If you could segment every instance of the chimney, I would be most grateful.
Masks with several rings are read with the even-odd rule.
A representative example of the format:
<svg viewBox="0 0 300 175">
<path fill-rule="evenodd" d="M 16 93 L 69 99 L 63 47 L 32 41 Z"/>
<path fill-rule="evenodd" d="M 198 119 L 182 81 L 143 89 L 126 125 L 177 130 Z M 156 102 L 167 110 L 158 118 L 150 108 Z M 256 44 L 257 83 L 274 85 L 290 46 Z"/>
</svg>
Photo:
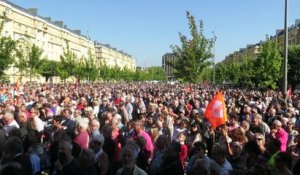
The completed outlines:
<svg viewBox="0 0 300 175">
<path fill-rule="evenodd" d="M 73 32 L 77 34 L 77 35 L 81 35 L 81 30 L 73 30 Z"/>
<path fill-rule="evenodd" d="M 35 16 L 37 16 L 38 12 L 38 9 L 36 8 L 30 8 L 26 10 L 28 11 L 27 12 L 32 15 Z"/>
<path fill-rule="evenodd" d="M 63 22 L 64 21 L 55 21 L 54 24 L 60 27 L 64 27 Z"/>
</svg>

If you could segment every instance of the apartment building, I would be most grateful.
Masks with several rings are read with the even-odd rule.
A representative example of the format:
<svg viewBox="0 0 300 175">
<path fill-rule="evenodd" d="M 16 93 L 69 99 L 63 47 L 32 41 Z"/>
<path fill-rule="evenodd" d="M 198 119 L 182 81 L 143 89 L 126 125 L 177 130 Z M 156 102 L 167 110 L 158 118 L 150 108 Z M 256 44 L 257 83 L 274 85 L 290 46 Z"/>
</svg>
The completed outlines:
<svg viewBox="0 0 300 175">
<path fill-rule="evenodd" d="M 117 49 L 112 47 L 108 44 L 103 44 L 96 42 L 95 43 L 95 50 L 96 58 L 98 61 L 99 59 L 102 64 L 106 64 L 107 66 L 112 67 L 116 66 L 122 69 L 126 68 L 131 70 L 134 71 L 136 70 L 136 63 L 135 59 L 132 58 L 132 56 L 122 51 L 117 50 Z"/>
<path fill-rule="evenodd" d="M 259 43 L 252 45 L 247 45 L 247 47 L 245 48 L 241 48 L 240 50 L 230 54 L 225 58 L 224 62 L 239 61 L 245 56 L 251 56 L 255 55 L 259 53 L 259 49 L 260 47 L 263 43 L 263 41 L 260 41 Z M 288 30 L 288 45 L 299 45 L 300 43 L 300 19 L 296 19 L 295 22 L 295 24 L 289 27 Z M 276 40 L 278 44 L 279 48 L 279 49 L 283 51 L 284 45 L 284 30 L 280 29 L 279 29 L 277 30 L 276 31 L 276 35 L 270 37 L 271 40 Z"/>
<path fill-rule="evenodd" d="M 166 73 L 167 79 L 170 80 L 174 80 L 175 76 L 174 78 L 174 65 L 176 61 L 177 58 L 175 54 L 173 53 L 167 53 L 162 56 L 162 66 L 164 70 Z"/>
<path fill-rule="evenodd" d="M 95 52 L 94 43 L 85 36 L 81 35 L 80 30 L 71 30 L 66 27 L 62 21 L 51 21 L 51 17 L 42 17 L 38 15 L 38 9 L 25 9 L 17 5 L 4 0 L 0 0 L 0 14 L 2 15 L 4 11 L 9 21 L 5 23 L 1 35 L 4 36 L 10 37 L 15 40 L 26 40 L 29 44 L 34 44 L 44 51 L 42 57 L 47 59 L 59 61 L 61 56 L 68 45 L 70 50 L 77 55 L 78 58 L 87 57 L 89 51 L 94 55 Z M 11 67 L 7 72 L 12 82 L 14 82 L 19 77 L 18 72 L 15 67 Z"/>
</svg>

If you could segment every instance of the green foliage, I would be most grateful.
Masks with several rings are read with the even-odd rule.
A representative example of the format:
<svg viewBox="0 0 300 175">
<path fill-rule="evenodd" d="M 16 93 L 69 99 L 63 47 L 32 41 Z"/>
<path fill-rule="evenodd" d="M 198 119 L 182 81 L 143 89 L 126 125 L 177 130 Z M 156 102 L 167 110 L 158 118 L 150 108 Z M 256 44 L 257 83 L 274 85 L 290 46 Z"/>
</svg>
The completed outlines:
<svg viewBox="0 0 300 175">
<path fill-rule="evenodd" d="M 260 52 L 253 66 L 257 69 L 254 73 L 259 88 L 263 88 L 267 87 L 273 89 L 277 87 L 278 80 L 280 79 L 281 74 L 281 70 L 282 58 L 276 42 L 268 39 L 263 43 L 260 49 Z"/>
<path fill-rule="evenodd" d="M 291 84 L 293 89 L 295 89 L 296 85 L 299 85 L 300 83 L 300 49 L 300 45 L 296 45 L 298 46 L 293 46 L 289 47 L 288 54 L 288 80 L 289 84 Z"/>
<path fill-rule="evenodd" d="M 76 68 L 77 62 L 76 63 L 77 57 L 70 49 L 68 44 L 67 43 L 67 47 L 64 51 L 63 55 L 60 56 L 60 63 L 58 67 L 58 75 L 62 80 L 66 80 L 69 77 L 75 75 Z"/>
<path fill-rule="evenodd" d="M 43 59 L 40 62 L 41 66 L 40 67 L 40 73 L 42 76 L 46 78 L 46 83 L 50 77 L 56 76 L 58 75 L 57 71 L 59 63 L 59 62 L 53 60 Z"/>
<path fill-rule="evenodd" d="M 43 52 L 44 51 L 34 44 L 32 45 L 30 42 L 30 37 L 27 35 L 25 35 L 25 37 L 21 39 L 18 40 L 19 47 L 17 53 L 16 52 L 16 57 L 18 58 L 15 62 L 15 67 L 18 68 L 19 73 L 23 76 L 24 75 L 28 75 L 29 73 L 30 81 L 32 77 L 35 77 L 39 75 L 41 71 L 41 63 L 42 57 L 41 59 Z"/>
<path fill-rule="evenodd" d="M 87 82 L 94 81 L 98 78 L 99 72 L 99 70 L 97 66 L 97 62 L 96 60 L 91 53 L 91 51 L 88 52 L 88 57 L 86 58 L 84 57 L 80 63 L 76 64 L 75 71 L 75 77 L 78 79 L 85 79 L 89 81 Z"/>
<path fill-rule="evenodd" d="M 192 38 L 188 40 L 188 38 L 180 32 L 179 35 L 181 43 L 181 47 L 177 46 L 171 46 L 178 59 L 177 60 L 174 66 L 175 70 L 175 77 L 184 82 L 188 82 L 195 83 L 199 81 L 201 77 L 201 72 L 208 66 L 212 64 L 209 60 L 212 56 L 211 50 L 213 42 L 205 37 L 204 34 L 203 22 L 200 20 L 200 31 L 198 31 L 194 16 L 187 12 L 187 16 L 190 32 Z"/>
<path fill-rule="evenodd" d="M 4 27 L 5 22 L 9 21 L 8 20 L 5 13 L 2 14 L 4 15 L 0 15 L 0 77 L 2 77 L 5 75 L 4 71 L 8 69 L 10 66 L 10 65 L 14 63 L 14 55 L 16 52 L 16 45 L 17 45 L 16 41 L 12 40 L 12 38 L 3 36 L 1 36 L 2 31 Z"/>
</svg>

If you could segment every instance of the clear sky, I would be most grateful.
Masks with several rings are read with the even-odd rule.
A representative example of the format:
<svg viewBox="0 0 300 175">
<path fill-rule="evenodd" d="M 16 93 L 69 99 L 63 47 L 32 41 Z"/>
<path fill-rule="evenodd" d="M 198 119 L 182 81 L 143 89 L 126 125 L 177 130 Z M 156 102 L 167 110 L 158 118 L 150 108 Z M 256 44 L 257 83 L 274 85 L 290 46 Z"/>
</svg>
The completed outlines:
<svg viewBox="0 0 300 175">
<path fill-rule="evenodd" d="M 62 20 L 71 30 L 80 29 L 83 35 L 88 35 L 93 41 L 96 40 L 101 43 L 108 44 L 133 56 L 136 60 L 138 66 L 160 66 L 163 54 L 172 51 L 170 45 L 180 45 L 178 31 L 189 36 L 188 24 L 186 16 L 186 11 L 190 11 L 197 21 L 203 20 L 204 24 L 204 32 L 207 37 L 211 38 L 213 30 L 217 38 L 215 51 L 217 63 L 225 58 L 225 56 L 244 47 L 248 44 L 254 44 L 265 39 L 265 35 L 275 35 L 277 29 L 282 29 L 284 25 L 284 4 L 285 0 L 9 0 L 12 2 L 24 8 L 38 8 L 38 14 L 45 17 L 50 16 L 54 22 Z M 300 0 L 289 0 L 289 26 L 295 23 L 295 19 L 300 19 Z"/>
</svg>

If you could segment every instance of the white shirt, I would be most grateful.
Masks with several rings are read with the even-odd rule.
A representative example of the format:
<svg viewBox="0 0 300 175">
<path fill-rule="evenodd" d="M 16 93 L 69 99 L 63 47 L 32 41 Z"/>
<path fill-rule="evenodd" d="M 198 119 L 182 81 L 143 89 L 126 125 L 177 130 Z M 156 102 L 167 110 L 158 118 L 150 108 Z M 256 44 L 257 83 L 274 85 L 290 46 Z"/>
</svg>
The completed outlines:
<svg viewBox="0 0 300 175">
<path fill-rule="evenodd" d="M 40 132 L 44 130 L 44 124 L 42 120 L 37 116 L 36 116 L 32 119 L 34 119 L 36 126 L 37 130 Z"/>
</svg>

